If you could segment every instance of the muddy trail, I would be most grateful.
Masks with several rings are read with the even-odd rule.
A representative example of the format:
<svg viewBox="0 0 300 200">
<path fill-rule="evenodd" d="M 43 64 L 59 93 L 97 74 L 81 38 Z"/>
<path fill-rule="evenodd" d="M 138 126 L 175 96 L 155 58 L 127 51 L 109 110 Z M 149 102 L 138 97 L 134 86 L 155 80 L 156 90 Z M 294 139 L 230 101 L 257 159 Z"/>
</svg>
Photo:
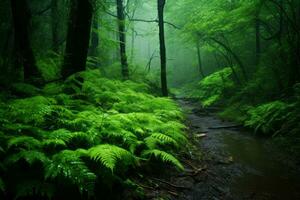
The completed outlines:
<svg viewBox="0 0 300 200">
<path fill-rule="evenodd" d="M 200 108 L 199 103 L 184 99 L 179 99 L 178 102 L 180 104 L 187 116 L 187 122 L 189 137 L 193 144 L 190 148 L 189 156 L 183 157 L 182 161 L 186 168 L 186 172 L 178 174 L 176 172 L 169 177 L 159 177 L 163 179 L 158 179 L 155 192 L 153 190 L 149 192 L 151 199 L 156 199 L 157 195 L 163 193 L 170 199 L 207 200 L 277 200 L 300 200 L 300 175 L 299 164 L 281 151 L 271 140 L 257 137 L 250 131 L 230 122 L 224 121 L 217 117 L 215 109 L 204 110 Z"/>
</svg>

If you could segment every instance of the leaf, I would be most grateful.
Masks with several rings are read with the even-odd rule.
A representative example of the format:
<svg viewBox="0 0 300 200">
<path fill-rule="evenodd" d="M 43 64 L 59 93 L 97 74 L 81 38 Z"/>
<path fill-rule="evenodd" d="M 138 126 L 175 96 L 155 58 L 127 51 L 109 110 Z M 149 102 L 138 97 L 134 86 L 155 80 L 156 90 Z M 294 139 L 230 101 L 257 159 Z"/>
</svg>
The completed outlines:
<svg viewBox="0 0 300 200">
<path fill-rule="evenodd" d="M 157 158 L 164 162 L 173 164 L 175 166 L 179 169 L 182 170 L 184 170 L 184 168 L 182 164 L 172 155 L 164 151 L 158 150 L 159 149 L 155 149 L 151 150 L 147 150 L 142 153 L 142 156 L 148 158 L 151 156 L 153 156 Z"/>
<path fill-rule="evenodd" d="M 128 151 L 122 148 L 113 145 L 106 144 L 102 145 L 99 145 L 88 150 L 90 158 L 94 160 L 99 162 L 109 169 L 113 172 L 115 168 L 118 161 L 120 161 L 126 164 L 133 164 L 135 160 L 134 156 Z"/>
</svg>

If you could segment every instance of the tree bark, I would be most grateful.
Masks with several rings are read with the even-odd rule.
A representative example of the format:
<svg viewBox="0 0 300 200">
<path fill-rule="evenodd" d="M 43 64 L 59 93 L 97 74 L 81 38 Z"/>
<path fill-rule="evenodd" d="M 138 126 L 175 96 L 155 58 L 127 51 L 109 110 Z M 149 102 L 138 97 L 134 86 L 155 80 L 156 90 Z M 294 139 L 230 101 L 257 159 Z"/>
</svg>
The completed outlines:
<svg viewBox="0 0 300 200">
<path fill-rule="evenodd" d="M 98 18 L 98 14 L 96 13 L 94 13 L 93 21 L 92 23 L 92 27 L 91 42 L 90 51 L 89 55 L 96 57 L 98 56 L 99 37 L 98 33 L 99 25 Z"/>
<path fill-rule="evenodd" d="M 129 73 L 127 57 L 126 50 L 126 41 L 125 22 L 125 16 L 124 9 L 123 0 L 116 0 L 117 8 L 118 25 L 119 37 L 119 47 L 122 71 L 122 75 L 124 79 L 128 79 L 129 77 Z"/>
<path fill-rule="evenodd" d="M 66 48 L 63 67 L 62 71 L 62 75 L 64 79 L 73 74 L 82 71 L 86 70 L 86 63 L 90 38 L 91 24 L 93 13 L 93 7 L 90 1 L 86 0 L 72 0 L 71 3 L 70 17 L 69 19 L 67 35 Z"/>
<path fill-rule="evenodd" d="M 161 81 L 162 95 L 164 96 L 168 96 L 167 75 L 166 66 L 167 65 L 166 58 L 166 49 L 165 42 L 164 23 L 164 9 L 166 1 L 167 0 L 157 0 L 158 12 L 159 30 L 160 51 L 161 70 Z"/>
<path fill-rule="evenodd" d="M 96 58 L 92 60 L 93 67 L 97 68 L 100 67 L 101 64 L 98 58 L 99 58 L 100 55 L 98 47 L 99 47 L 99 40 L 100 42 L 99 33 L 99 16 L 97 12 L 97 10 L 94 14 L 93 20 L 92 23 L 92 29 L 90 45 L 89 51 L 88 55 L 93 57 Z"/>
<path fill-rule="evenodd" d="M 23 67 L 24 75 L 24 81 L 29 83 L 38 84 L 37 78 L 39 78 L 39 72 L 37 67 L 36 62 L 31 45 L 28 31 L 31 17 L 28 5 L 26 0 L 11 0 L 11 5 L 13 21 L 14 31 L 14 42 L 15 64 L 15 68 Z"/>
<path fill-rule="evenodd" d="M 255 26 L 256 42 L 256 66 L 258 66 L 260 62 L 261 54 L 261 45 L 260 30 L 260 20 L 258 16 L 256 16 L 255 21 Z"/>
<path fill-rule="evenodd" d="M 201 78 L 205 78 L 205 76 L 203 70 L 202 62 L 201 55 L 201 51 L 199 41 L 196 42 L 197 52 L 198 64 L 200 75 L 203 77 Z"/>
<path fill-rule="evenodd" d="M 51 3 L 51 17 L 52 35 L 52 49 L 55 53 L 59 53 L 59 22 L 58 5 L 58 0 L 52 0 Z"/>
</svg>

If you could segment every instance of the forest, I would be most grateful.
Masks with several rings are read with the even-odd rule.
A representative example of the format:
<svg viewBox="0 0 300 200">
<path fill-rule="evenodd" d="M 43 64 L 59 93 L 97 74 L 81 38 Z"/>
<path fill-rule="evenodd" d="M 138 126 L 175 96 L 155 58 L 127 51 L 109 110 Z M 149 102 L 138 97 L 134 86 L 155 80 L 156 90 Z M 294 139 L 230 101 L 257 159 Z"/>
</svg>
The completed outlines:
<svg viewBox="0 0 300 200">
<path fill-rule="evenodd" d="M 0 200 L 48 200 L 78 199 L 137 200 L 141 199 L 162 200 L 283 200 L 296 200 L 300 198 L 300 0 L 43 0 L 0 0 Z"/>
</svg>

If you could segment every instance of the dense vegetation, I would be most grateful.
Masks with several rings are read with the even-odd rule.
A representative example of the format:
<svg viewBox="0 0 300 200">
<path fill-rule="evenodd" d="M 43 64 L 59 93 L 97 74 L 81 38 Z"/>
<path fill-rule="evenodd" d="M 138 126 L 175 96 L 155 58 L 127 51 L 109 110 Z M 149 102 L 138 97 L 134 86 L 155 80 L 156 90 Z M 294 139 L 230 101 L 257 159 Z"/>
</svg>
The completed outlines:
<svg viewBox="0 0 300 200">
<path fill-rule="evenodd" d="M 186 141 L 183 131 L 184 126 L 180 122 L 182 115 L 175 103 L 168 99 L 156 97 L 149 94 L 149 85 L 128 81 L 111 80 L 103 77 L 99 70 L 84 72 L 71 76 L 63 83 L 50 83 L 39 89 L 27 84 L 19 84 L 15 86 L 15 92 L 21 91 L 23 98 L 12 96 L 1 101 L 1 175 L 1 189 L 8 196 L 16 198 L 36 195 L 40 197 L 58 198 L 69 197 L 76 198 L 77 194 L 89 197 L 104 195 L 108 197 L 115 193 L 121 185 L 126 188 L 135 184 L 130 179 L 130 171 L 134 170 L 136 172 L 144 170 L 146 166 L 159 161 L 172 164 L 180 170 L 184 168 L 174 156 L 174 150 L 178 150 Z M 78 83 L 78 78 L 85 78 L 84 83 Z"/>
<path fill-rule="evenodd" d="M 300 28 L 299 20 L 300 14 L 299 10 L 300 6 L 299 1 L 264 0 L 250 1 L 204 1 L 198 2 L 191 0 L 182 2 L 172 6 L 171 12 L 176 13 L 190 9 L 189 13 L 182 13 L 186 18 L 177 17 L 178 23 L 182 24 L 183 30 L 180 34 L 185 41 L 198 46 L 194 51 L 198 58 L 198 79 L 188 82 L 181 89 L 176 91 L 179 95 L 199 98 L 203 106 L 211 106 L 220 105 L 225 109 L 220 115 L 224 118 L 236 121 L 246 126 L 254 129 L 256 133 L 272 136 L 285 141 L 287 149 L 295 153 L 299 153 L 300 128 L 298 122 L 300 118 L 299 111 L 299 75 L 300 64 L 299 60 Z"/>
<path fill-rule="evenodd" d="M 237 122 L 252 129 L 255 133 L 276 139 L 283 148 L 296 155 L 300 154 L 300 2 L 296 0 L 160 0 L 153 1 L 136 0 L 0 0 L 0 199 L 97 199 L 105 197 L 109 199 L 143 199 L 143 189 L 137 180 L 142 179 L 148 174 L 164 173 L 169 169 L 184 170 L 178 155 L 190 144 L 185 134 L 184 115 L 175 101 L 167 96 L 199 99 L 199 107 L 219 107 L 222 118 Z"/>
</svg>

